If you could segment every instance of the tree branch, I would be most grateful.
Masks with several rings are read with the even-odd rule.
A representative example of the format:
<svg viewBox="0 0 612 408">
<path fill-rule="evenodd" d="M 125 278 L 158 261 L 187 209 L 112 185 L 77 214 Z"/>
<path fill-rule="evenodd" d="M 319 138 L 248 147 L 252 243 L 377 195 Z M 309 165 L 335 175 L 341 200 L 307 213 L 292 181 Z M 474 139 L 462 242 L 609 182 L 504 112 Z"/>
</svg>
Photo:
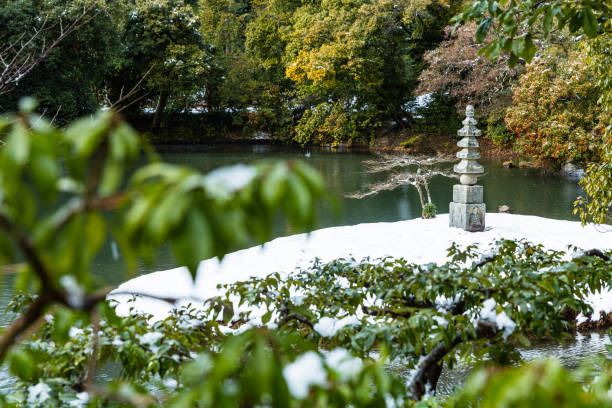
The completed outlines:
<svg viewBox="0 0 612 408">
<path fill-rule="evenodd" d="M 600 250 L 596 249 L 591 249 L 589 250 L 584 252 L 584 255 L 593 257 L 597 257 L 604 260 L 604 261 L 608 261 L 611 259 L 610 256 L 609 256 L 605 254 Z"/>
<path fill-rule="evenodd" d="M 81 12 L 72 23 L 64 27 L 61 19 L 59 20 L 60 32 L 53 42 L 47 44 L 44 37 L 39 51 L 29 51 L 36 41 L 43 33 L 53 28 L 47 26 L 48 16 L 44 20 L 40 28 L 34 29 L 34 33 L 23 44 L 22 42 L 17 50 L 18 43 L 25 37 L 25 32 L 13 43 L 0 50 L 0 61 L 5 68 L 0 73 L 0 95 L 11 91 L 18 82 L 29 73 L 48 56 L 51 51 L 55 48 L 69 35 L 91 21 L 98 13 L 96 13 L 86 18 L 96 4 L 92 4 Z"/>
<path fill-rule="evenodd" d="M 437 378 L 441 369 L 441 363 L 445 356 L 453 350 L 457 346 L 466 340 L 459 331 L 450 343 L 442 342 L 438 343 L 430 352 L 419 361 L 409 386 L 413 398 L 417 401 L 421 400 L 427 391 L 427 385 L 434 381 L 437 382 Z M 494 337 L 499 331 L 495 323 L 482 321 L 478 321 L 476 332 L 472 340 Z M 438 373 L 436 378 L 432 378 L 432 373 Z M 430 388 L 435 390 L 435 387 Z"/>
<path fill-rule="evenodd" d="M 291 314 L 287 314 L 284 318 L 279 321 L 277 326 L 278 328 L 279 329 L 285 325 L 292 320 L 295 320 L 300 322 L 308 326 L 314 331 L 314 326 L 312 322 L 306 318 L 300 315 L 293 313 L 289 313 Z"/>
</svg>

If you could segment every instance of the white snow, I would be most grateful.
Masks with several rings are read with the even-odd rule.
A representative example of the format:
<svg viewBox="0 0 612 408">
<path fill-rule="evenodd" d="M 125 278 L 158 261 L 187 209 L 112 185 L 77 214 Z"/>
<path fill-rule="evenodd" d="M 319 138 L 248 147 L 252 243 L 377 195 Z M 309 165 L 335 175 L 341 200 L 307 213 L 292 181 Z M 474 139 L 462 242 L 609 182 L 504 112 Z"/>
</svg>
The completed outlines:
<svg viewBox="0 0 612 408">
<path fill-rule="evenodd" d="M 481 244 L 483 252 L 487 250 L 486 246 L 498 239 L 526 239 L 534 243 L 539 243 L 550 249 L 567 251 L 569 244 L 585 249 L 597 248 L 603 250 L 612 248 L 612 234 L 601 234 L 596 226 L 582 227 L 579 222 L 564 221 L 524 215 L 491 213 L 486 216 L 487 228 L 485 232 L 472 233 L 448 226 L 448 215 L 441 215 L 431 220 L 417 219 L 392 223 L 377 223 L 329 228 L 315 231 L 308 235 L 302 234 L 276 239 L 264 245 L 238 251 L 226 256 L 222 262 L 215 258 L 202 261 L 194 283 L 185 267 L 144 275 L 122 284 L 116 291 L 149 294 L 160 297 L 186 298 L 182 305 L 194 303 L 193 298 L 206 299 L 220 294 L 217 285 L 246 280 L 250 277 L 264 277 L 273 272 L 279 272 L 283 277 L 294 271 L 296 267 L 308 267 L 317 256 L 323 263 L 339 258 L 378 258 L 386 256 L 402 257 L 412 262 L 421 264 L 431 262 L 444 263 L 447 259 L 447 250 L 453 242 L 464 247 L 470 244 Z M 134 303 L 127 303 L 131 295 L 111 295 L 118 303 L 117 312 L 126 316 L 132 306 L 135 312 L 145 312 L 153 315 L 153 320 L 164 319 L 173 307 L 164 301 L 139 296 Z M 601 295 L 592 295 L 589 300 L 603 311 L 612 311 L 612 294 L 606 291 Z"/>
<path fill-rule="evenodd" d="M 300 356 L 292 363 L 284 367 L 283 372 L 284 377 L 290 392 L 294 397 L 300 399 L 305 398 L 308 394 L 309 388 L 314 385 L 325 386 L 327 378 L 327 373 L 323 365 L 321 357 L 313 351 L 309 351 Z"/>
<path fill-rule="evenodd" d="M 66 275 L 61 277 L 59 281 L 62 286 L 67 292 L 67 299 L 71 307 L 78 308 L 82 306 L 83 299 L 85 291 L 81 285 L 79 285 L 74 276 L 70 275 Z"/>
<path fill-rule="evenodd" d="M 84 334 L 84 333 L 83 329 L 74 326 L 69 329 L 69 333 L 68 334 L 70 338 L 75 338 L 80 336 Z"/>
<path fill-rule="evenodd" d="M 89 394 L 86 392 L 81 392 L 76 395 L 76 399 L 71 401 L 70 403 L 70 407 L 79 408 L 84 408 L 89 401 Z"/>
<path fill-rule="evenodd" d="M 341 319 L 326 317 L 321 318 L 314 326 L 315 331 L 317 331 L 321 336 L 326 337 L 332 337 L 339 331 L 343 328 L 350 325 L 360 325 L 361 321 L 357 317 L 353 315 L 349 315 Z"/>
<path fill-rule="evenodd" d="M 487 321 L 493 323 L 497 325 L 497 329 L 504 332 L 503 337 L 506 338 L 515 330 L 516 324 L 512 319 L 507 316 L 505 312 L 497 313 L 495 309 L 496 309 L 497 304 L 494 299 L 489 298 L 483 302 L 483 306 L 480 313 L 480 320 Z"/>
<path fill-rule="evenodd" d="M 361 371 L 363 364 L 361 359 L 352 356 L 346 349 L 340 348 L 336 348 L 325 355 L 325 362 L 327 366 L 339 374 L 342 382 L 348 379 L 353 378 L 358 375 Z"/>
<path fill-rule="evenodd" d="M 163 334 L 159 332 L 148 332 L 139 336 L 140 342 L 145 345 L 148 345 L 152 352 L 155 353 L 160 349 L 158 344 L 162 338 Z"/>
<path fill-rule="evenodd" d="M 247 185 L 256 175 L 256 171 L 254 167 L 242 164 L 237 165 L 222 167 L 212 171 L 206 177 L 207 182 L 214 186 L 222 188 L 233 192 L 241 189 Z"/>
<path fill-rule="evenodd" d="M 602 311 L 606 315 L 612 312 L 612 291 L 607 288 L 599 292 L 594 293 L 589 295 L 588 302 L 591 306 L 593 310 L 590 320 L 594 322 L 600 320 Z M 577 324 L 581 324 L 587 321 L 587 317 L 581 313 L 576 317 Z"/>
<path fill-rule="evenodd" d="M 177 388 L 178 384 L 177 380 L 173 378 L 168 378 L 163 381 L 163 384 L 165 387 L 173 390 Z"/>
<path fill-rule="evenodd" d="M 28 388 L 28 392 L 27 403 L 31 405 L 41 404 L 50 398 L 51 388 L 45 383 L 40 380 L 37 384 Z"/>
</svg>

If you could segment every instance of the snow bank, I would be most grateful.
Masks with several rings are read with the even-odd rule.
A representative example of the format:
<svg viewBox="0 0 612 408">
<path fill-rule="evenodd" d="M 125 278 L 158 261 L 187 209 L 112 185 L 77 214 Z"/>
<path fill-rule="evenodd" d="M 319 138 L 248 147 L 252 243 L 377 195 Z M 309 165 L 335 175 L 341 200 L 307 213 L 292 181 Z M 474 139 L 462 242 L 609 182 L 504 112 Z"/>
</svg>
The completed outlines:
<svg viewBox="0 0 612 408">
<path fill-rule="evenodd" d="M 226 256 L 222 262 L 215 258 L 202 261 L 194 284 L 186 268 L 180 268 L 144 275 L 122 284 L 115 292 L 142 293 L 165 298 L 185 298 L 185 305 L 194 299 L 204 299 L 218 295 L 217 285 L 245 280 L 251 277 L 263 277 L 275 271 L 285 275 L 294 271 L 296 267 L 307 267 L 316 256 L 324 262 L 343 257 L 352 257 L 359 259 L 366 257 L 377 258 L 387 256 L 402 257 L 414 263 L 445 262 L 447 258 L 447 250 L 453 242 L 463 246 L 476 243 L 485 246 L 498 239 L 526 239 L 534 243 L 540 243 L 549 249 L 566 250 L 569 244 L 585 249 L 612 249 L 612 234 L 601 233 L 593 226 L 582 227 L 580 223 L 523 215 L 491 213 L 486 215 L 487 231 L 471 233 L 455 228 L 448 228 L 448 215 L 441 215 L 431 220 L 417 219 L 392 223 L 377 223 L 329 228 L 315 231 L 308 235 L 302 234 L 276 239 L 264 245 L 235 252 Z M 110 298 L 119 302 L 117 312 L 125 316 L 129 313 L 145 312 L 153 315 L 154 321 L 168 316 L 171 306 L 165 302 L 139 296 L 134 302 L 128 302 L 132 297 L 128 295 L 115 295 L 111 293 Z M 593 305 L 607 313 L 612 311 L 612 293 L 602 293 L 591 296 Z"/>
</svg>

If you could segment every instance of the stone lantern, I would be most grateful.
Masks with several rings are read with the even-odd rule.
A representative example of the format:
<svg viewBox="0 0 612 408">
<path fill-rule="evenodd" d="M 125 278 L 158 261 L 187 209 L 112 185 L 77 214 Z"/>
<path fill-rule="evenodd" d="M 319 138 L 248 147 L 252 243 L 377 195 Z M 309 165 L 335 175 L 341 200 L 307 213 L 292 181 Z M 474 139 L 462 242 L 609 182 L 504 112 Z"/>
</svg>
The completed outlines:
<svg viewBox="0 0 612 408">
<path fill-rule="evenodd" d="M 476 185 L 478 176 L 484 173 L 484 167 L 476 161 L 481 156 L 477 149 L 479 145 L 476 138 L 481 136 L 481 132 L 476 126 L 478 122 L 474 118 L 474 107 L 470 104 L 466 109 L 466 119 L 462 122 L 464 126 L 458 131 L 458 135 L 463 138 L 457 143 L 459 147 L 464 148 L 456 154 L 461 161 L 454 166 L 454 171 L 460 175 L 460 184 L 453 185 L 453 200 L 450 204 L 449 211 L 449 221 L 450 227 L 457 227 L 471 232 L 484 231 L 485 225 L 486 206 L 483 202 L 483 186 Z"/>
</svg>

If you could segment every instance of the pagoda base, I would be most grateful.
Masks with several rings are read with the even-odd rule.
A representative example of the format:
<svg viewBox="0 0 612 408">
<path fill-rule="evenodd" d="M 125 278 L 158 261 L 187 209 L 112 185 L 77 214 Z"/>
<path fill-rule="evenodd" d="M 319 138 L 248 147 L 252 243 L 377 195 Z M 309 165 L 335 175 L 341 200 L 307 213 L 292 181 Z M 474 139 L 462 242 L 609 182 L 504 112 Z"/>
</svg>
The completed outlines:
<svg viewBox="0 0 612 408">
<path fill-rule="evenodd" d="M 450 227 L 462 228 L 463 229 L 470 232 L 477 232 L 484 231 L 485 227 L 485 223 L 486 205 L 483 203 L 461 203 L 451 202 L 449 208 L 449 223 Z"/>
</svg>

